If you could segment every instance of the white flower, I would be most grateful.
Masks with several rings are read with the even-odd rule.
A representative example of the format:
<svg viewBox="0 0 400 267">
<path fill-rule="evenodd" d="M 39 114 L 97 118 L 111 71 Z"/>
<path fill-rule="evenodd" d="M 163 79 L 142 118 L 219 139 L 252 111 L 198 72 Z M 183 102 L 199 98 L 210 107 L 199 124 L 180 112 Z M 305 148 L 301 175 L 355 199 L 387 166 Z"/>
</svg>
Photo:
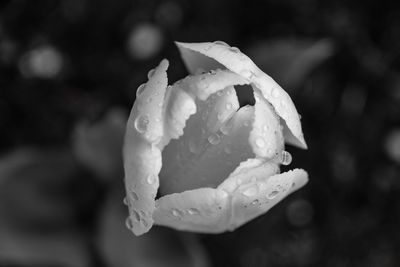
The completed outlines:
<svg viewBox="0 0 400 267">
<path fill-rule="evenodd" d="M 291 160 L 290 154 L 284 150 L 284 141 L 302 148 L 306 148 L 298 113 L 289 95 L 270 77 L 264 73 L 245 55 L 236 48 L 219 41 L 212 43 L 176 43 L 191 75 L 170 86 L 167 85 L 167 75 L 168 61 L 164 60 L 148 74 L 149 81 L 137 89 L 137 96 L 128 121 L 123 154 L 124 159 L 126 194 L 126 203 L 129 208 L 128 227 L 138 236 L 148 231 L 154 223 L 182 230 L 207 233 L 218 233 L 234 229 L 267 211 L 286 196 L 304 185 L 309 178 L 304 170 L 298 169 L 280 174 L 279 164 L 289 164 Z M 256 105 L 239 108 L 238 100 L 233 85 L 252 85 Z M 161 197 L 156 200 L 156 195 L 160 184 Z"/>
</svg>

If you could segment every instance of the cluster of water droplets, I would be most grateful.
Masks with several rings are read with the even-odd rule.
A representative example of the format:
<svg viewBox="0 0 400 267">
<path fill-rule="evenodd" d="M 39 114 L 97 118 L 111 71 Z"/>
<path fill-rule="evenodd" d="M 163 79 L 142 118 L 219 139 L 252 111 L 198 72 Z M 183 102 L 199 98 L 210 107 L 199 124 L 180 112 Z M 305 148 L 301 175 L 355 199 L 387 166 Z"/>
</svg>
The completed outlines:
<svg viewBox="0 0 400 267">
<path fill-rule="evenodd" d="M 170 211 L 171 215 L 175 218 L 180 219 L 185 216 L 188 215 L 193 216 L 198 215 L 200 214 L 200 210 L 196 208 L 180 209 L 176 208 L 172 208 Z"/>
</svg>

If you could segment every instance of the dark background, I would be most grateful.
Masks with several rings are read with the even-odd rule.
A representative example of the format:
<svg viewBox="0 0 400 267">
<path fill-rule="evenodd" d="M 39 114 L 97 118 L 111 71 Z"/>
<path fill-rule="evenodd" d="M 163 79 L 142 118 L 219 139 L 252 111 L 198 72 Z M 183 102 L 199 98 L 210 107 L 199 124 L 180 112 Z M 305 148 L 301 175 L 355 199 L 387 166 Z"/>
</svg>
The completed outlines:
<svg viewBox="0 0 400 267">
<path fill-rule="evenodd" d="M 218 1 L 92 0 L 44 1 L 16 0 L 0 3 L 0 266 L 323 266 L 335 267 L 358 266 L 400 267 L 400 4 L 388 1 L 321 1 L 314 0 Z M 283 170 L 299 167 L 306 169 L 311 177 L 308 185 L 279 204 L 269 212 L 233 232 L 219 235 L 193 235 L 156 227 L 146 237 L 136 238 L 124 228 L 126 210 L 121 203 L 124 194 L 120 151 L 126 118 L 134 100 L 136 88 L 147 80 L 146 73 L 164 58 L 170 59 L 169 77 L 170 83 L 185 76 L 186 72 L 173 40 L 189 42 L 222 40 L 241 49 L 288 91 L 302 117 L 303 130 L 310 150 L 304 151 L 291 147 L 286 148 L 293 156 L 293 164 Z"/>
</svg>

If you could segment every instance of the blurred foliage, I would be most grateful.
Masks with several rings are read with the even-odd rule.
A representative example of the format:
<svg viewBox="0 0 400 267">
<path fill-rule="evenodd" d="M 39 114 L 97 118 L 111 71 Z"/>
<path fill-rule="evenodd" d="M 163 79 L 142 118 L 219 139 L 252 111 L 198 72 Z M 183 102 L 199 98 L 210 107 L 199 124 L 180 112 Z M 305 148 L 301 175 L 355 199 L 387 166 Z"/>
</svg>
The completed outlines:
<svg viewBox="0 0 400 267">
<path fill-rule="evenodd" d="M 330 267 L 363 266 L 399 266 L 400 236 L 400 118 L 400 1 L 346 1 L 290 0 L 244 1 L 122 0 L 118 1 L 92 0 L 45 1 L 9 0 L 0 3 L 0 201 L 0 266 L 164 266 L 162 262 L 177 266 L 326 266 Z M 125 119 L 134 100 L 136 88 L 146 80 L 147 71 L 165 57 L 174 63 L 168 74 L 172 82 L 187 74 L 173 44 L 174 40 L 190 42 L 222 40 L 240 48 L 287 90 L 292 97 L 302 118 L 303 128 L 309 147 L 308 152 L 288 147 L 294 159 L 290 168 L 301 167 L 309 172 L 311 180 L 307 186 L 263 216 L 233 232 L 219 235 L 188 235 L 160 228 L 145 239 L 136 238 L 121 226 L 124 222 L 124 210 L 119 208 L 124 194 L 120 152 Z M 153 254 L 149 249 L 154 246 L 161 252 Z"/>
</svg>

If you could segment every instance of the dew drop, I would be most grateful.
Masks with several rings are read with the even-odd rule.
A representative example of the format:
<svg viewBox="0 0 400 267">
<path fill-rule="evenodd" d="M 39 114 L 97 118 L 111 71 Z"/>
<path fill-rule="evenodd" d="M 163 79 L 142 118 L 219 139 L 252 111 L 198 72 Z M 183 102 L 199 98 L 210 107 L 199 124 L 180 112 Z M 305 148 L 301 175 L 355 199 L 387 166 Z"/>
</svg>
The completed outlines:
<svg viewBox="0 0 400 267">
<path fill-rule="evenodd" d="M 253 72 L 247 69 L 243 70 L 240 74 L 248 79 L 252 79 L 255 75 Z"/>
<path fill-rule="evenodd" d="M 149 121 L 149 119 L 147 115 L 139 115 L 135 120 L 134 125 L 135 129 L 140 133 L 142 134 L 146 132 L 148 127 Z"/>
<path fill-rule="evenodd" d="M 218 120 L 220 120 L 221 122 L 223 115 L 222 113 L 218 113 L 217 116 Z"/>
<path fill-rule="evenodd" d="M 127 197 L 124 197 L 123 200 L 123 204 L 128 206 L 129 204 Z"/>
<path fill-rule="evenodd" d="M 284 165 L 289 165 L 292 161 L 292 157 L 290 153 L 286 151 L 283 151 L 282 153 L 281 164 Z"/>
<path fill-rule="evenodd" d="M 133 200 L 136 201 L 139 199 L 137 194 L 133 191 L 130 191 L 130 195 Z"/>
<path fill-rule="evenodd" d="M 259 137 L 257 137 L 255 141 L 256 146 L 260 148 L 264 147 L 265 146 L 265 142 L 263 138 Z"/>
<path fill-rule="evenodd" d="M 273 199 L 278 195 L 279 191 L 275 190 L 274 190 L 270 192 L 267 196 L 268 199 Z"/>
<path fill-rule="evenodd" d="M 188 208 L 188 213 L 191 215 L 198 215 L 200 213 L 198 209 L 194 208 L 190 208 L 189 210 Z"/>
<path fill-rule="evenodd" d="M 223 91 L 218 91 L 217 94 L 217 96 L 222 96 L 223 95 Z"/>
<path fill-rule="evenodd" d="M 148 73 L 147 75 L 149 79 L 154 75 L 155 71 L 155 69 L 151 69 Z"/>
<path fill-rule="evenodd" d="M 230 47 L 229 50 L 235 53 L 239 53 L 240 52 L 239 48 L 235 47 Z"/>
<path fill-rule="evenodd" d="M 274 87 L 271 92 L 271 94 L 274 98 L 278 98 L 280 95 L 279 89 Z"/>
<path fill-rule="evenodd" d="M 178 209 L 172 209 L 171 212 L 172 215 L 176 217 L 182 217 L 183 214 L 181 213 L 183 212 Z"/>
<path fill-rule="evenodd" d="M 226 103 L 225 108 L 226 110 L 230 110 L 232 107 L 232 103 Z"/>
<path fill-rule="evenodd" d="M 133 227 L 133 225 L 131 220 L 130 217 L 127 217 L 125 221 L 126 226 L 130 231 Z"/>
<path fill-rule="evenodd" d="M 245 121 L 244 124 L 245 128 L 246 127 L 250 126 L 250 121 Z"/>
<path fill-rule="evenodd" d="M 219 135 L 215 133 L 211 134 L 208 138 L 208 142 L 213 145 L 216 145 L 220 143 L 221 139 Z"/>
<path fill-rule="evenodd" d="M 153 174 L 149 174 L 146 179 L 147 183 L 150 185 L 154 184 L 156 180 L 156 176 Z"/>
<path fill-rule="evenodd" d="M 251 197 L 257 194 L 257 188 L 253 186 L 249 188 L 242 192 L 243 195 L 247 197 Z"/>
<path fill-rule="evenodd" d="M 257 205 L 259 202 L 259 200 L 257 199 L 254 200 L 250 203 L 253 205 Z"/>
<path fill-rule="evenodd" d="M 136 97 L 138 97 L 142 94 L 146 87 L 146 84 L 144 83 L 140 85 L 137 89 L 136 93 Z"/>
<path fill-rule="evenodd" d="M 216 75 L 217 72 L 214 70 L 210 70 L 209 73 L 211 75 Z"/>
<path fill-rule="evenodd" d="M 209 83 L 205 82 L 207 81 L 200 80 L 198 84 L 198 88 L 203 89 L 205 89 L 209 87 Z"/>
<path fill-rule="evenodd" d="M 219 45 L 228 46 L 230 46 L 228 44 L 222 41 L 216 41 L 212 43 Z"/>
<path fill-rule="evenodd" d="M 262 129 L 265 133 L 268 129 L 268 126 L 267 125 L 263 125 Z"/>
<path fill-rule="evenodd" d="M 135 220 L 135 221 L 139 222 L 137 221 L 140 221 L 141 218 L 138 212 L 134 210 L 133 211 L 132 209 L 131 214 Z"/>
</svg>

